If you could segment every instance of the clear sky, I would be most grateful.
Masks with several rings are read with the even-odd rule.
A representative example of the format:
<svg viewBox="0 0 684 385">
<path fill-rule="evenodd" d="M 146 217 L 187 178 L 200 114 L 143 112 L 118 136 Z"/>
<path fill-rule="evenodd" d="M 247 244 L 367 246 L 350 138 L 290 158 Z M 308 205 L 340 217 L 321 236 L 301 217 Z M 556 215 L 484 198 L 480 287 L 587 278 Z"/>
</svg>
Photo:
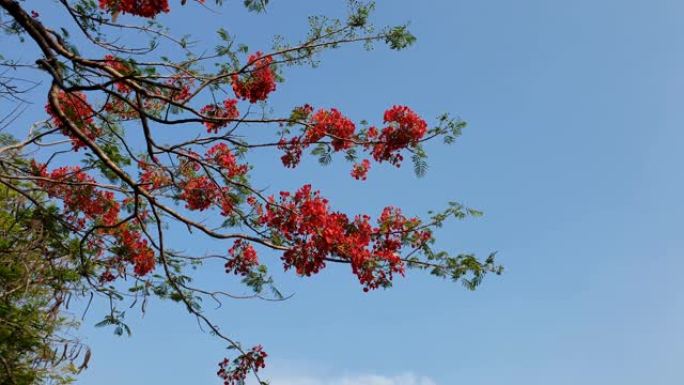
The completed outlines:
<svg viewBox="0 0 684 385">
<path fill-rule="evenodd" d="M 322 169 L 311 160 L 295 171 L 278 168 L 276 156 L 264 152 L 256 160 L 255 182 L 272 190 L 291 189 L 310 181 L 342 211 L 378 213 L 387 203 L 404 207 L 408 213 L 421 214 L 455 199 L 486 212 L 483 218 L 448 224 L 440 232 L 440 247 L 456 252 L 471 251 L 484 255 L 495 250 L 507 270 L 502 277 L 491 277 L 475 292 L 418 272 L 411 272 L 390 290 L 364 293 L 346 266 L 334 266 L 310 280 L 279 273 L 280 289 L 295 296 L 284 302 L 227 302 L 211 316 L 230 334 L 250 345 L 261 343 L 270 354 L 266 375 L 277 385 L 574 385 L 578 384 L 669 385 L 684 383 L 680 358 L 684 356 L 683 224 L 684 166 L 684 3 L 676 0 L 526 0 L 432 1 L 378 0 L 376 24 L 409 22 L 418 40 L 415 46 L 398 54 L 380 46 L 370 52 L 352 46 L 324 54 L 319 68 L 291 68 L 272 101 L 283 108 L 306 103 L 323 107 L 337 107 L 355 119 L 379 120 L 384 109 L 394 104 L 407 104 L 427 118 L 451 111 L 470 123 L 454 146 L 430 145 L 430 170 L 425 178 L 415 178 L 410 169 L 373 168 L 366 183 L 353 181 L 344 162 Z M 132 338 L 114 337 L 109 329 L 93 329 L 101 314 L 91 312 L 81 329 L 94 351 L 92 364 L 78 382 L 85 385 L 218 384 L 216 363 L 226 354 L 220 342 L 199 330 L 195 321 L 176 304 L 153 302 L 144 317 L 131 309 Z M 267 15 L 246 15 L 236 0 L 222 7 L 218 16 L 196 6 L 181 9 L 171 0 L 177 13 L 159 18 L 173 28 L 212 38 L 221 25 L 255 48 L 268 48 L 271 35 L 278 32 L 292 39 L 303 36 L 307 14 L 339 14 L 346 8 L 343 1 L 273 0 Z M 195 250 L 218 250 L 179 232 L 175 246 Z M 207 273 L 206 282 L 219 286 L 231 277 Z"/>
</svg>

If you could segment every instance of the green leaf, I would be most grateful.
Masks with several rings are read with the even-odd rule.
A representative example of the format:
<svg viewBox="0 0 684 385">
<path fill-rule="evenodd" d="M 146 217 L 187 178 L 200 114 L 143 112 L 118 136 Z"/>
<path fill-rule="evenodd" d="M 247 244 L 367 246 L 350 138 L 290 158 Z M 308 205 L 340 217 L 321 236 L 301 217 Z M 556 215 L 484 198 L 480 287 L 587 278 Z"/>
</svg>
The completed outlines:
<svg viewBox="0 0 684 385">
<path fill-rule="evenodd" d="M 264 12 L 268 4 L 269 0 L 244 0 L 244 4 L 246 8 L 250 11 L 257 12 Z"/>
<path fill-rule="evenodd" d="M 416 40 L 415 36 L 408 31 L 408 27 L 406 25 L 390 28 L 386 33 L 385 40 L 391 49 L 398 50 L 404 49 L 413 44 Z"/>
<path fill-rule="evenodd" d="M 426 174 L 429 167 L 427 162 L 425 159 L 426 156 L 422 154 L 414 154 L 413 156 L 412 154 L 412 159 L 414 166 L 414 172 L 418 177 L 422 177 Z"/>
</svg>

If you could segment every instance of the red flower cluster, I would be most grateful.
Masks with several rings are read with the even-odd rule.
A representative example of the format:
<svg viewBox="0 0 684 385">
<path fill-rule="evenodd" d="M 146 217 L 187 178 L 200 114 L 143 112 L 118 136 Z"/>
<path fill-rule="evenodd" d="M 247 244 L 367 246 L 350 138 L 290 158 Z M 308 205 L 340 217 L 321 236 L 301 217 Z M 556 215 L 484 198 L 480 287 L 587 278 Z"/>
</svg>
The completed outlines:
<svg viewBox="0 0 684 385">
<path fill-rule="evenodd" d="M 149 247 L 147 240 L 143 239 L 140 232 L 132 229 L 127 223 L 119 224 L 120 204 L 116 201 L 113 193 L 109 191 L 103 191 L 97 188 L 95 179 L 84 172 L 77 166 L 57 168 L 51 172 L 47 172 L 45 165 L 34 163 L 33 167 L 37 175 L 41 177 L 36 183 L 47 192 L 48 196 L 62 200 L 67 220 L 78 229 L 84 229 L 89 220 L 93 225 L 105 226 L 97 232 L 112 236 L 116 241 L 117 258 L 134 264 L 134 273 L 139 276 L 143 276 L 152 270 L 155 265 L 154 251 Z M 109 272 L 105 272 L 100 279 L 104 281 L 111 281 L 115 277 Z"/>
<path fill-rule="evenodd" d="M 108 11 L 113 14 L 116 13 L 121 12 L 143 17 L 153 18 L 160 13 L 168 13 L 169 11 L 168 0 L 99 0 L 99 7 Z"/>
<path fill-rule="evenodd" d="M 378 227 L 371 227 L 368 216 L 356 216 L 352 222 L 344 213 L 330 211 L 327 200 L 320 197 L 319 192 L 312 192 L 310 185 L 305 185 L 293 195 L 287 192 L 281 192 L 278 203 L 272 196 L 265 210 L 260 210 L 260 222 L 286 240 L 291 246 L 282 256 L 286 270 L 294 267 L 298 274 L 309 276 L 318 272 L 325 267 L 326 260 L 330 258 L 339 258 L 350 262 L 353 272 L 364 287 L 364 291 L 390 285 L 394 273 L 404 274 L 404 266 L 399 254 L 403 245 L 423 236 L 414 230 L 419 220 L 405 218 L 397 209 L 386 208 L 378 221 Z"/>
<path fill-rule="evenodd" d="M 271 56 L 262 56 L 262 52 L 259 51 L 249 56 L 247 67 L 254 66 L 247 74 L 241 77 L 237 74 L 232 75 L 232 87 L 237 97 L 244 100 L 249 100 L 251 104 L 259 101 L 266 100 L 269 94 L 276 90 L 276 85 L 275 76 L 271 64 L 273 60 Z"/>
<path fill-rule="evenodd" d="M 206 154 L 206 159 L 217 166 L 222 170 L 224 175 L 231 179 L 243 175 L 247 173 L 249 167 L 245 164 L 238 164 L 236 158 L 226 143 L 219 143 L 209 149 Z"/>
<path fill-rule="evenodd" d="M 247 375 L 250 371 L 257 372 L 262 368 L 265 368 L 265 359 L 268 355 L 263 349 L 261 345 L 257 345 L 249 350 L 249 351 L 235 358 L 232 362 L 226 359 L 219 363 L 219 368 L 217 375 L 224 381 L 224 385 L 243 385 Z"/>
<path fill-rule="evenodd" d="M 377 143 L 373 146 L 372 153 L 375 160 L 379 162 L 386 161 L 398 166 L 403 159 L 399 151 L 410 146 L 414 146 L 423 138 L 427 131 L 427 123 L 408 107 L 404 106 L 394 106 L 384 112 L 384 122 L 389 124 L 378 136 L 377 131 L 373 128 L 368 131 L 369 140 L 373 140 L 377 135 Z"/>
<path fill-rule="evenodd" d="M 103 191 L 97 188 L 95 179 L 83 171 L 77 166 L 56 168 L 52 172 L 48 172 L 45 165 L 33 163 L 33 167 L 37 175 L 44 179 L 35 182 L 52 198 L 60 198 L 63 202 L 67 220 L 80 229 L 84 228 L 87 220 L 96 221 L 103 226 L 113 226 L 118 220 L 120 205 L 114 198 L 114 194 L 110 191 Z"/>
<path fill-rule="evenodd" d="M 277 147 L 285 152 L 281 159 L 284 166 L 294 168 L 299 164 L 304 150 L 328 135 L 331 139 L 331 144 L 333 151 L 341 151 L 349 149 L 358 144 L 369 150 L 374 160 L 378 162 L 388 161 L 398 167 L 403 159 L 400 151 L 406 148 L 417 145 L 427 132 L 427 123 L 408 107 L 404 106 L 394 106 L 384 112 L 384 121 L 388 125 L 379 132 L 376 127 L 371 127 L 364 133 L 356 134 L 354 123 L 334 108 L 328 110 L 320 109 L 314 113 L 312 106 L 306 105 L 294 109 L 291 120 L 306 122 L 308 127 L 303 134 L 289 138 L 281 138 Z M 351 174 L 356 180 L 365 180 L 371 163 L 367 160 L 354 165 Z"/>
<path fill-rule="evenodd" d="M 328 207 L 328 201 L 320 197 L 318 192 L 312 193 L 310 185 L 305 185 L 292 196 L 289 192 L 280 192 L 280 201 L 276 203 L 273 196 L 260 219 L 261 223 L 276 231 L 294 245 L 284 253 L 283 258 L 286 270 L 294 266 L 298 274 L 309 276 L 316 273 L 325 266 L 325 259 L 331 251 L 332 238 L 323 236 L 318 232 L 324 232 L 333 236 L 341 233 L 346 217 L 342 218 L 343 214 L 330 214 Z"/>
<path fill-rule="evenodd" d="M 200 158 L 199 154 L 191 150 L 185 150 L 181 149 L 178 158 L 179 159 L 178 172 L 183 176 L 187 178 L 194 178 L 196 174 L 201 168 L 201 164 L 196 160 Z"/>
<path fill-rule="evenodd" d="M 131 105 L 123 100 L 118 98 L 110 98 L 104 105 L 104 111 L 116 116 L 121 119 L 130 120 L 139 120 L 140 114 L 136 108 L 131 107 Z M 147 112 L 148 114 L 152 114 L 157 111 L 160 111 L 163 104 L 157 99 L 143 98 L 143 105 L 142 110 Z M 117 83 L 118 86 L 121 83 Z"/>
<path fill-rule="evenodd" d="M 370 168 L 370 161 L 367 159 L 363 159 L 362 162 L 355 164 L 352 169 L 351 174 L 354 179 L 361 180 L 366 180 L 367 178 L 367 174 Z"/>
<path fill-rule="evenodd" d="M 131 74 L 133 71 L 130 65 L 122 60 L 108 54 L 104 58 L 106 66 L 109 67 L 124 76 Z M 116 90 L 122 93 L 126 93 L 130 92 L 130 88 L 122 81 L 115 82 Z"/>
<path fill-rule="evenodd" d="M 221 195 L 220 189 L 215 182 L 211 180 L 208 176 L 200 176 L 202 177 L 193 178 L 182 184 L 183 190 L 179 198 L 186 202 L 186 208 L 193 210 L 198 210 L 203 211 L 218 200 Z"/>
<path fill-rule="evenodd" d="M 59 107 L 68 120 L 74 124 L 84 135 L 93 141 L 100 133 L 101 130 L 94 124 L 94 118 L 95 112 L 88 103 L 85 94 L 78 92 L 67 93 L 60 90 L 57 96 Z M 53 126 L 59 127 L 63 134 L 71 138 L 72 142 L 72 146 L 75 151 L 87 145 L 79 139 L 59 117 L 48 102 L 45 107 L 48 114 L 51 118 Z"/>
<path fill-rule="evenodd" d="M 281 138 L 278 144 L 278 148 L 284 150 L 285 154 L 280 158 L 284 166 L 293 168 L 297 166 L 301 158 L 302 153 L 304 149 L 317 142 L 326 136 L 331 138 L 331 145 L 335 151 L 340 151 L 351 148 L 354 144 L 355 124 L 338 110 L 334 108 L 329 110 L 321 109 L 312 114 L 313 108 L 306 104 L 305 106 L 296 108 L 293 112 L 293 119 L 302 120 L 308 120 L 309 128 L 300 136 L 294 137 L 289 139 Z"/>
<path fill-rule="evenodd" d="M 185 200 L 187 209 L 203 211 L 214 205 L 218 205 L 222 209 L 221 213 L 224 217 L 230 215 L 233 210 L 233 200 L 230 196 L 228 187 L 221 187 L 207 176 L 193 177 L 181 184 L 182 191 L 178 199 Z"/>
<path fill-rule="evenodd" d="M 305 140 L 307 144 L 313 143 L 318 141 L 326 135 L 332 138 L 332 145 L 335 151 L 340 151 L 349 148 L 353 146 L 352 138 L 355 131 L 355 125 L 351 120 L 344 116 L 336 109 L 334 107 L 329 111 L 320 108 L 311 118 L 312 127 L 306 131 Z"/>
<path fill-rule="evenodd" d="M 124 260 L 128 261 L 134 265 L 134 271 L 137 276 L 144 276 L 155 268 L 155 256 L 154 251 L 150 248 L 146 239 L 142 239 L 141 232 L 132 230 L 127 226 L 122 226 L 114 234 L 118 241 L 119 245 L 119 250 L 120 255 Z"/>
<path fill-rule="evenodd" d="M 171 184 L 171 180 L 169 176 L 165 170 L 161 167 L 143 161 L 139 161 L 138 165 L 141 170 L 140 178 L 140 182 L 146 190 L 151 191 L 157 190 L 161 188 L 165 187 Z"/>
<path fill-rule="evenodd" d="M 237 240 L 228 252 L 231 257 L 225 264 L 225 269 L 227 273 L 231 272 L 245 276 L 255 267 L 259 265 L 259 263 L 256 251 L 252 245 L 242 240 Z"/>
<path fill-rule="evenodd" d="M 207 131 L 217 133 L 219 129 L 225 127 L 231 120 L 235 120 L 239 115 L 239 112 L 237 108 L 237 99 L 226 99 L 221 106 L 214 104 L 207 105 L 200 110 L 200 113 L 208 119 L 204 121 L 204 125 L 207 127 Z M 213 119 L 219 120 L 215 122 Z"/>
<path fill-rule="evenodd" d="M 183 75 L 177 74 L 169 78 L 166 82 L 169 87 L 173 87 L 174 89 L 170 91 L 168 97 L 175 102 L 180 103 L 184 103 L 190 98 L 191 94 L 191 87 L 195 84 L 195 79 L 190 75 Z"/>
<path fill-rule="evenodd" d="M 294 168 L 300 163 L 303 151 L 305 145 L 303 145 L 300 137 L 296 136 L 286 140 L 285 138 L 281 138 L 278 143 L 278 149 L 284 150 L 284 154 L 285 155 L 281 156 L 281 161 L 285 167 Z"/>
</svg>

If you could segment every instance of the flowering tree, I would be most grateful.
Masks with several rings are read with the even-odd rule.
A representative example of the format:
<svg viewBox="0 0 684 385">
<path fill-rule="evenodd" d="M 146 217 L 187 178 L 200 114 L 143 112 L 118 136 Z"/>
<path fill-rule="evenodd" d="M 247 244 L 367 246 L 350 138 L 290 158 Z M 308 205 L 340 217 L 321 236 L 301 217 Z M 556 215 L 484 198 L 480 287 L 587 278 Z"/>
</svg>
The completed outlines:
<svg viewBox="0 0 684 385">
<path fill-rule="evenodd" d="M 291 43 L 280 40 L 271 48 L 252 51 L 224 30 L 217 31 L 222 43 L 211 53 L 195 53 L 188 37 L 178 38 L 156 21 L 160 14 L 171 12 L 204 12 L 205 0 L 172 4 L 165 0 L 55 0 L 69 26 L 53 30 L 25 0 L 0 0 L 2 30 L 38 48 L 41 54 L 28 64 L 4 57 L 2 65 L 15 70 L 38 69 L 50 84 L 45 96 L 46 119 L 33 125 L 26 137 L 19 140 L 4 139 L 0 151 L 0 185 L 66 230 L 66 265 L 79 274 L 85 288 L 79 290 L 108 297 L 114 305 L 102 324 L 113 325 L 119 335 L 128 330 L 115 304 L 129 297 L 136 299 L 158 296 L 179 302 L 236 352 L 219 363 L 218 376 L 227 384 L 241 384 L 250 373 L 258 379 L 267 355 L 260 345 L 246 349 L 211 322 L 199 305 L 203 297 L 233 296 L 194 285 L 189 268 L 208 260 L 221 260 L 227 271 L 253 290 L 255 298 L 270 295 L 273 284 L 267 268 L 277 264 L 302 276 L 310 276 L 333 264 L 348 265 L 364 291 L 386 288 L 408 268 L 428 270 L 431 274 L 463 282 L 468 289 L 476 287 L 487 272 L 501 273 L 492 255 L 482 260 L 470 254 L 455 255 L 434 249 L 433 229 L 448 219 L 480 214 L 455 203 L 425 218 L 407 217 L 400 208 L 388 206 L 377 215 L 341 213 L 310 184 L 293 191 L 265 191 L 251 182 L 250 151 L 267 148 L 280 153 L 283 167 L 296 168 L 307 152 L 326 165 L 338 152 L 351 163 L 349 180 L 365 180 L 374 164 L 385 163 L 400 167 L 409 156 L 418 175 L 426 172 L 424 142 L 435 138 L 451 144 L 465 124 L 444 114 L 430 123 L 407 105 L 389 106 L 374 124 L 356 123 L 335 108 L 325 108 L 302 103 L 281 114 L 264 111 L 270 96 L 282 86 L 280 74 L 289 66 L 315 62 L 321 51 L 349 44 L 385 43 L 397 51 L 415 42 L 405 25 L 377 29 L 368 22 L 374 4 L 351 2 L 347 19 L 311 18 L 311 30 L 302 41 Z M 224 252 L 217 255 L 189 255 L 169 249 L 165 236 L 168 227 L 183 226 L 190 234 L 225 241 Z M 169 143 L 158 138 L 164 126 L 185 126 L 186 130 Z M 8 97 L 21 98 L 21 88 L 3 76 L 0 91 Z M 185 56 L 181 59 L 167 58 L 156 53 L 161 46 L 174 47 Z M 150 44 L 136 45 L 124 39 L 129 31 L 142 32 Z M 246 8 L 261 13 L 269 1 L 244 0 Z M 253 135 L 253 126 L 270 127 L 270 139 Z"/>
</svg>

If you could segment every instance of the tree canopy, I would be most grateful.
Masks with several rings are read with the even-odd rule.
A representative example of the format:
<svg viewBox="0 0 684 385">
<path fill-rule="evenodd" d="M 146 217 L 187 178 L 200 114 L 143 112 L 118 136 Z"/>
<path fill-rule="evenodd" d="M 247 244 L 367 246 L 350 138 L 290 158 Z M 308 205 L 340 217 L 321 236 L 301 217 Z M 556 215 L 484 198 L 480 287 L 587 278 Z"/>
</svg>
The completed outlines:
<svg viewBox="0 0 684 385">
<path fill-rule="evenodd" d="M 278 266 L 302 276 L 312 276 L 332 264 L 347 265 L 365 292 L 388 287 L 410 267 L 476 287 L 487 273 L 501 273 L 493 254 L 481 259 L 469 253 L 456 254 L 436 248 L 433 230 L 447 221 L 481 214 L 454 202 L 423 218 L 408 216 L 398 207 L 388 206 L 376 214 L 340 212 L 310 183 L 290 192 L 253 184 L 251 175 L 260 171 L 248 161 L 255 151 L 279 152 L 282 167 L 296 168 L 308 153 L 324 166 L 338 157 L 350 163 L 349 183 L 371 177 L 374 165 L 385 163 L 400 167 L 409 159 L 418 177 L 427 172 L 425 141 L 438 140 L 450 145 L 460 134 L 466 123 L 445 113 L 429 121 L 407 105 L 389 105 L 376 120 L 355 122 L 338 109 L 313 106 L 301 101 L 282 111 L 269 107 L 269 97 L 287 84 L 283 76 L 291 65 L 316 65 L 323 51 L 349 45 L 387 44 L 392 50 L 401 50 L 416 42 L 407 25 L 379 27 L 370 23 L 375 4 L 349 1 L 347 18 L 311 17 L 308 35 L 293 43 L 277 37 L 273 46 L 253 50 L 224 28 L 216 31 L 220 44 L 209 48 L 191 36 L 179 36 L 158 21 L 159 15 L 171 12 L 208 12 L 205 7 L 229 6 L 200 0 L 171 4 L 166 0 L 52 0 L 62 12 L 63 25 L 47 25 L 27 0 L 0 0 L 0 27 L 6 35 L 39 50 L 32 62 L 15 52 L 4 52 L 1 65 L 16 75 L 0 77 L 0 96 L 20 100 L 27 90 L 19 80 L 23 73 L 38 74 L 49 86 L 43 91 L 46 115 L 27 128 L 17 140 L 4 135 L 0 150 L 0 343 L 2 383 L 26 384 L 49 381 L 65 382 L 87 365 L 90 350 L 63 334 L 76 324 L 61 314 L 71 296 L 107 298 L 112 308 L 99 325 L 111 325 L 117 334 L 129 333 L 120 306 L 123 302 L 143 305 L 150 296 L 177 301 L 234 352 L 219 363 L 218 375 L 226 385 L 242 384 L 250 373 L 258 379 L 268 354 L 259 344 L 248 349 L 209 319 L 201 308 L 202 299 L 236 298 L 233 293 L 207 288 L 192 278 L 197 267 L 216 260 L 223 264 L 226 274 L 242 281 L 253 293 L 250 298 L 283 299 L 268 271 Z M 216 239 L 226 244 L 222 252 L 207 255 L 205 250 L 177 251 L 168 246 L 167 231 L 182 228 L 192 237 Z M 246 9 L 264 13 L 269 1 L 244 0 Z M 165 127 L 185 127 L 170 139 L 163 132 Z M 172 47 L 174 56 L 160 54 Z M 131 39 L 131 32 L 148 40 Z M 10 115 L 3 125 L 12 127 Z"/>
</svg>

